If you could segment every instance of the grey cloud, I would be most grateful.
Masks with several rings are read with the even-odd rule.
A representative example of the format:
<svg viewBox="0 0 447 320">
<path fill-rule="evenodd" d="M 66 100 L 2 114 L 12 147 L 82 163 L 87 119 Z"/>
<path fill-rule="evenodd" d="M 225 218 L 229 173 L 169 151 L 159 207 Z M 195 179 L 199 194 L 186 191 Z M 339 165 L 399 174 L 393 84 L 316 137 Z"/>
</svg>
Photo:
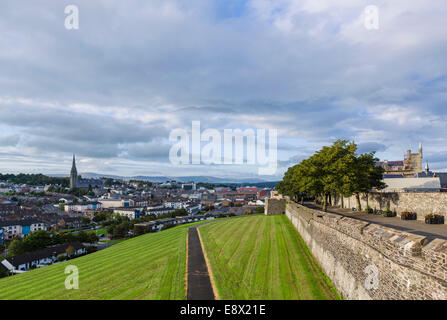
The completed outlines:
<svg viewBox="0 0 447 320">
<path fill-rule="evenodd" d="M 342 3 L 337 7 L 311 14 L 302 8 L 306 1 L 296 2 L 297 10 L 279 6 L 289 2 L 272 2 L 272 12 L 258 7 L 258 2 L 250 1 L 242 13 L 231 19 L 221 19 L 214 2 L 192 1 L 140 0 L 99 2 L 83 0 L 76 1 L 80 9 L 80 30 L 68 31 L 63 26 L 65 3 L 43 0 L 38 2 L 5 1 L 0 12 L 0 70 L 0 104 L 2 97 L 27 98 L 36 102 L 36 106 L 24 106 L 19 103 L 0 105 L 0 128 L 13 127 L 23 138 L 1 138 L 0 145 L 13 147 L 21 144 L 32 149 L 57 153 L 79 153 L 86 157 L 132 159 L 140 161 L 162 161 L 167 148 L 163 141 L 173 126 L 190 127 L 192 120 L 201 120 L 203 128 L 253 128 L 269 126 L 280 129 L 279 150 L 290 153 L 283 156 L 281 164 L 293 163 L 287 158 L 294 153 L 294 146 L 281 140 L 297 139 L 304 145 L 298 149 L 316 149 L 339 138 L 357 141 L 360 149 L 394 153 L 396 158 L 417 140 L 427 141 L 444 151 L 445 141 L 434 141 L 433 137 L 444 137 L 447 133 L 443 124 L 446 120 L 447 28 L 443 28 L 447 7 L 435 4 L 420 10 L 416 4 L 406 2 L 404 7 L 413 14 L 393 18 L 378 33 L 368 33 L 351 25 L 363 8 L 361 4 L 346 6 Z M 74 102 L 123 108 L 137 116 L 131 119 L 105 112 L 95 115 L 65 108 Z M 421 121 L 410 119 L 399 124 L 399 117 L 390 120 L 378 119 L 372 110 L 385 114 L 387 110 L 377 110 L 382 105 L 396 105 L 413 109 Z M 399 11 L 405 2 L 399 1 L 388 4 L 379 0 L 378 5 L 391 12 Z M 139 121 L 138 115 L 150 111 L 166 120 Z M 59 106 L 53 109 L 44 107 L 39 103 L 49 103 Z"/>
<path fill-rule="evenodd" d="M 387 148 L 387 146 L 383 144 L 375 142 L 365 142 L 367 143 L 362 143 L 357 145 L 357 152 L 360 154 L 367 153 L 375 151 L 376 152 L 385 151 Z"/>
<path fill-rule="evenodd" d="M 12 135 L 0 136 L 0 146 L 15 146 L 19 143 L 20 139 L 20 135 L 16 134 L 14 135 Z"/>
</svg>

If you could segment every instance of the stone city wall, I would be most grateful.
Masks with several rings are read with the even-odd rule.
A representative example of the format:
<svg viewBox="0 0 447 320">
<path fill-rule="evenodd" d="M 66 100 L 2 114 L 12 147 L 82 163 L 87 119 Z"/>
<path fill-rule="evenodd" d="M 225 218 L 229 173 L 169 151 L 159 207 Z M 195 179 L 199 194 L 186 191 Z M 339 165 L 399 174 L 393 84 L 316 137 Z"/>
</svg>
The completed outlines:
<svg viewBox="0 0 447 320">
<path fill-rule="evenodd" d="M 443 192 L 410 193 L 404 192 L 379 193 L 369 193 L 367 198 L 363 193 L 360 197 L 362 210 L 366 210 L 368 204 L 372 209 L 385 210 L 388 206 L 392 211 L 396 210 L 398 217 L 402 211 L 412 211 L 417 213 L 417 220 L 424 220 L 425 215 L 431 213 L 436 213 L 447 217 L 447 193 Z M 343 199 L 343 206 L 346 208 L 356 208 L 357 204 L 355 196 Z M 335 202 L 337 206 L 341 206 L 341 197 L 336 197 Z"/>
<path fill-rule="evenodd" d="M 424 236 L 416 235 L 339 215 L 310 209 L 288 200 L 286 208 L 286 215 L 294 225 L 325 272 L 345 299 L 447 299 L 447 241 L 439 239 L 428 242 Z"/>
<path fill-rule="evenodd" d="M 265 215 L 282 214 L 286 213 L 285 212 L 286 203 L 286 199 L 282 198 L 266 198 L 265 201 Z"/>
</svg>

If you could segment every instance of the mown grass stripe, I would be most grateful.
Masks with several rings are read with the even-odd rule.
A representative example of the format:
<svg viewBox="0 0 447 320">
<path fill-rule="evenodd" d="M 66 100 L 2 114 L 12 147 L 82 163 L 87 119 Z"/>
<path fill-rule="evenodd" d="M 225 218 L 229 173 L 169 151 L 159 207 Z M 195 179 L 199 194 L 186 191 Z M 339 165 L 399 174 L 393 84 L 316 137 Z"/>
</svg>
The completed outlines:
<svg viewBox="0 0 447 320">
<path fill-rule="evenodd" d="M 330 281 L 324 274 L 307 247 L 288 219 L 284 215 L 272 216 L 265 216 L 258 215 L 224 221 L 220 221 L 200 227 L 205 250 L 209 258 L 217 288 L 222 299 L 338 299 L 339 296 Z"/>
<path fill-rule="evenodd" d="M 185 299 L 186 239 L 187 225 L 174 228 L 154 234 L 148 234 L 122 242 L 104 250 L 65 262 L 10 277 L 0 279 L 0 299 Z M 64 285 L 66 276 L 64 272 L 66 266 L 71 264 L 78 266 L 80 288 L 76 290 L 67 290 Z"/>
</svg>

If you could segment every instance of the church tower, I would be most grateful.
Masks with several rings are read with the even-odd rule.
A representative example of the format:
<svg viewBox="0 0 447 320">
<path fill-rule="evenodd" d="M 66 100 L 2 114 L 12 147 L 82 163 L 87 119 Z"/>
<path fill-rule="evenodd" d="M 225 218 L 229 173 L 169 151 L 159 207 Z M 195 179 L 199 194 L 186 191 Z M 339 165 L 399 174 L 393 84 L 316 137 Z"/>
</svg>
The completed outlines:
<svg viewBox="0 0 447 320">
<path fill-rule="evenodd" d="M 75 155 L 73 155 L 73 161 L 71 170 L 70 175 L 70 188 L 72 189 L 77 187 L 78 181 L 78 176 L 75 161 Z"/>
</svg>

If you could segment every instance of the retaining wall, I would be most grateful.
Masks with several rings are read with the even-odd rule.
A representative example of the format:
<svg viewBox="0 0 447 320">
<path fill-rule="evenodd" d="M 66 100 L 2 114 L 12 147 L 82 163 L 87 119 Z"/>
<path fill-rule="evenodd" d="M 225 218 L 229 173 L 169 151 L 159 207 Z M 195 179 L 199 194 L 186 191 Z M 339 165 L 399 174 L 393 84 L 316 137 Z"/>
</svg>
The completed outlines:
<svg viewBox="0 0 447 320">
<path fill-rule="evenodd" d="M 288 201 L 286 207 L 286 215 L 294 225 L 325 272 L 345 299 L 447 299 L 447 240 L 435 239 L 429 243 L 425 237 L 404 232 L 339 215 L 307 208 L 296 203 Z"/>
<path fill-rule="evenodd" d="M 396 210 L 399 217 L 402 211 L 412 211 L 417 213 L 417 220 L 424 220 L 425 215 L 431 213 L 436 213 L 443 215 L 447 218 L 447 193 L 443 192 L 410 193 L 406 192 L 379 193 L 369 193 L 367 198 L 363 193 L 360 197 L 362 210 L 366 210 L 368 203 L 371 208 L 384 210 L 388 207 L 392 210 Z M 343 199 L 343 205 L 347 208 L 356 208 L 357 204 L 355 196 Z M 335 204 L 339 206 L 341 205 L 341 198 L 336 196 Z"/>
</svg>

